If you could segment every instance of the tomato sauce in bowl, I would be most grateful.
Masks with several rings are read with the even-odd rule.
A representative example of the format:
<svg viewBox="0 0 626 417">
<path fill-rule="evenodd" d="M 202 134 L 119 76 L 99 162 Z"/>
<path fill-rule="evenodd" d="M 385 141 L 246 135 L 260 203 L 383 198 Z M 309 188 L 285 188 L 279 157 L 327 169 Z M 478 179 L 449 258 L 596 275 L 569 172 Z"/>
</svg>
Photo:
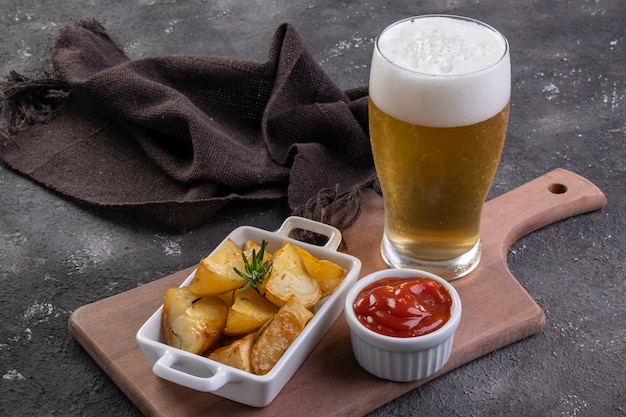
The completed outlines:
<svg viewBox="0 0 626 417">
<path fill-rule="evenodd" d="M 461 298 L 455 288 L 444 279 L 427 271 L 404 268 L 378 270 L 358 280 L 348 293 L 344 305 L 344 315 L 349 328 L 353 353 L 360 366 L 370 373 L 381 378 L 398 382 L 416 381 L 433 375 L 444 367 L 451 353 L 455 333 L 461 320 L 462 310 Z"/>
<path fill-rule="evenodd" d="M 407 278 L 389 277 L 375 282 L 363 288 L 357 296 L 353 304 L 353 308 L 357 318 L 366 328 L 383 335 L 405 338 L 425 335 L 442 327 L 450 318 L 452 302 L 451 296 L 441 283 L 426 277 Z"/>
</svg>

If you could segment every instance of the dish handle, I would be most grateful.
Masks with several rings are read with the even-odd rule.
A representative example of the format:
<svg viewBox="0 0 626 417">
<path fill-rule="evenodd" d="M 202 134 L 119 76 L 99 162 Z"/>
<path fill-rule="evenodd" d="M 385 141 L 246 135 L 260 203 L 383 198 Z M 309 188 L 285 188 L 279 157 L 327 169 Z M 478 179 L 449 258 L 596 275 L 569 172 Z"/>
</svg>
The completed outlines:
<svg viewBox="0 0 626 417">
<path fill-rule="evenodd" d="M 205 392 L 214 392 L 232 380 L 230 373 L 226 372 L 224 366 L 219 365 L 214 367 L 209 364 L 203 357 L 194 355 L 181 355 L 180 352 L 174 352 L 168 350 L 153 364 L 153 370 L 154 374 L 161 378 L 192 389 Z"/>
<path fill-rule="evenodd" d="M 296 229 L 302 229 L 326 236 L 328 240 L 322 247 L 334 250 L 338 248 L 342 240 L 342 234 L 338 229 L 330 225 L 305 218 L 297 216 L 291 216 L 287 218 L 276 232 L 288 238 L 291 232 Z"/>
</svg>

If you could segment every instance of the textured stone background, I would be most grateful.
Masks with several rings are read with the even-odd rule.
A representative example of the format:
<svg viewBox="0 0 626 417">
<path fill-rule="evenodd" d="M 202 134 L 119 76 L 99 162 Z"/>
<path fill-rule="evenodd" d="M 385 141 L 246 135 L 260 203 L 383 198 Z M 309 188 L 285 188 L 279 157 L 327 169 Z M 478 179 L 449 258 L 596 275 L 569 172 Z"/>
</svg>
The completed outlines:
<svg viewBox="0 0 626 417">
<path fill-rule="evenodd" d="M 541 333 L 478 359 L 372 412 L 371 416 L 445 415 L 620 416 L 626 415 L 626 385 L 624 377 L 626 350 L 625 268 L 626 102 L 625 8 L 622 0 L 343 1 L 327 0 L 128 0 L 0 0 L 0 75 L 14 69 L 32 77 L 48 67 L 48 49 L 58 29 L 74 19 L 96 16 L 132 58 L 165 54 L 212 54 L 264 60 L 272 33 L 281 22 L 294 23 L 320 63 L 340 86 L 347 88 L 366 84 L 373 41 L 377 33 L 394 20 L 414 14 L 443 13 L 467 15 L 487 22 L 504 32 L 511 45 L 513 72 L 512 108 L 509 135 L 490 197 L 494 197 L 561 166 L 589 179 L 603 190 L 610 201 L 605 209 L 562 221 L 524 237 L 513 245 L 508 258 L 512 272 L 546 312 L 547 323 Z M 240 223 L 272 229 L 278 226 L 288 213 L 284 203 L 230 207 L 202 228 L 176 235 L 114 215 L 103 215 L 62 199 L 0 165 L 0 416 L 137 416 L 139 411 L 69 335 L 66 322 L 76 308 L 141 285 L 196 263 Z M 298 410 L 302 416 L 315 410 Z"/>
</svg>

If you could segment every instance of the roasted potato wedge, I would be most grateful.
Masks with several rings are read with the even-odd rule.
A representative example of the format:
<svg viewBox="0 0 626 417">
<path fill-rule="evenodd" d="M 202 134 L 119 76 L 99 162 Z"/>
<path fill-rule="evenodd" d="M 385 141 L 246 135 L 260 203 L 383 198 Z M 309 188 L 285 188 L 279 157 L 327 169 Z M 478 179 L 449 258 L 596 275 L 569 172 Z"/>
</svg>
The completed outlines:
<svg viewBox="0 0 626 417">
<path fill-rule="evenodd" d="M 217 251 L 210 256 L 201 260 L 197 268 L 194 278 L 190 284 L 190 288 L 193 293 L 200 295 L 216 295 L 240 288 L 246 284 L 246 279 L 238 275 L 233 269 L 237 267 L 240 271 L 244 269 L 244 265 L 242 255 L 242 250 L 232 239 L 228 239 L 219 247 Z"/>
<path fill-rule="evenodd" d="M 251 259 L 253 250 L 257 253 L 259 253 L 261 249 L 261 245 L 251 240 L 250 240 L 245 243 L 243 247 L 243 251 L 246 255 L 247 259 Z M 270 260 L 270 262 L 273 258 L 273 255 L 266 250 L 263 257 L 263 262 Z"/>
<path fill-rule="evenodd" d="M 235 298 L 235 292 L 239 290 L 232 290 L 234 291 L 230 291 L 223 293 L 215 295 L 222 300 L 229 307 L 231 307 L 234 302 Z"/>
<path fill-rule="evenodd" d="M 199 296 L 191 292 L 188 286 L 178 288 L 169 288 L 166 292 L 162 315 L 163 334 L 167 344 L 195 354 L 202 354 L 208 349 L 221 337 L 228 315 L 228 307 L 220 298 L 213 296 Z"/>
<path fill-rule="evenodd" d="M 333 293 L 335 289 L 339 286 L 347 274 L 346 270 L 340 266 L 327 260 L 321 260 L 316 258 L 310 253 L 304 249 L 295 245 L 295 249 L 301 257 L 302 261 L 307 272 L 318 284 L 322 292 L 322 298 Z"/>
<path fill-rule="evenodd" d="M 234 295 L 234 302 L 229 310 L 226 325 L 223 333 L 227 336 L 240 336 L 257 330 L 278 311 L 278 307 L 261 296 L 255 288 L 250 288 L 244 291 L 235 290 Z"/>
<path fill-rule="evenodd" d="M 257 337 L 252 347 L 251 354 L 251 364 L 254 374 L 263 375 L 269 372 L 282 355 L 301 332 L 307 323 L 312 318 L 313 314 L 294 294 L 279 310 L 267 324 L 259 330 Z"/>
<path fill-rule="evenodd" d="M 252 373 L 253 371 L 251 365 L 251 352 L 252 346 L 256 337 L 256 332 L 252 332 L 241 338 L 237 339 L 226 345 L 218 348 L 208 355 L 208 358 L 244 371 Z"/>
<path fill-rule="evenodd" d="M 271 302 L 280 307 L 286 304 L 293 294 L 299 298 L 306 308 L 312 308 L 322 296 L 322 292 L 318 283 L 308 274 L 301 257 L 295 246 L 289 242 L 285 242 L 280 249 L 275 252 L 272 260 L 273 264 L 271 272 L 264 282 L 258 286 L 260 292 Z"/>
</svg>

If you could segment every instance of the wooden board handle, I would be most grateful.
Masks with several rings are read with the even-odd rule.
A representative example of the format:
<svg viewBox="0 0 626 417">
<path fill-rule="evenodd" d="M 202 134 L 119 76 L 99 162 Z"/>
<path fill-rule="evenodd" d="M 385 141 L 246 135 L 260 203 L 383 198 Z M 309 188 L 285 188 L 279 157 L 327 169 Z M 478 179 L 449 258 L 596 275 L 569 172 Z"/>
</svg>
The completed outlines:
<svg viewBox="0 0 626 417">
<path fill-rule="evenodd" d="M 547 225 L 572 216 L 600 209 L 606 205 L 607 201 L 606 197 L 599 188 L 585 178 L 564 169 L 555 169 L 549 173 L 491 200 L 485 205 L 482 216 L 481 228 L 488 224 L 491 234 L 500 234 L 491 241 L 501 243 L 500 253 L 504 257 L 512 244 L 521 237 L 531 232 Z"/>
</svg>

